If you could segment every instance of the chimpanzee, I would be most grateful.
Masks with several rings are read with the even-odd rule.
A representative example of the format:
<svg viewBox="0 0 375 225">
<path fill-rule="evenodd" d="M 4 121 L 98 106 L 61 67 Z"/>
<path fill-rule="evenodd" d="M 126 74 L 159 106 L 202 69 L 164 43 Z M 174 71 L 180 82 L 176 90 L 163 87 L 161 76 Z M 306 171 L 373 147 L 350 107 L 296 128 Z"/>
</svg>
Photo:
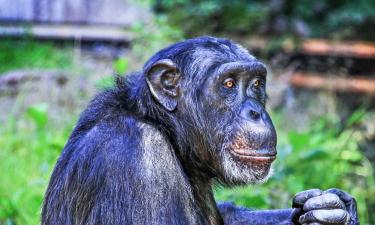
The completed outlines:
<svg viewBox="0 0 375 225">
<path fill-rule="evenodd" d="M 355 200 L 343 191 L 336 189 L 322 191 L 317 189 L 305 191 L 295 195 L 292 209 L 257 211 L 251 211 L 228 203 L 216 204 L 212 190 L 212 185 L 219 184 L 230 186 L 264 182 L 267 178 L 271 165 L 276 156 L 276 132 L 265 107 L 266 67 L 239 45 L 229 40 L 211 37 L 200 37 L 177 43 L 158 52 L 147 61 L 142 71 L 125 76 L 116 78 L 116 86 L 97 95 L 82 114 L 67 143 L 55 167 L 45 196 L 42 213 L 42 225 L 84 225 L 171 224 L 253 224 L 359 224 Z"/>
</svg>

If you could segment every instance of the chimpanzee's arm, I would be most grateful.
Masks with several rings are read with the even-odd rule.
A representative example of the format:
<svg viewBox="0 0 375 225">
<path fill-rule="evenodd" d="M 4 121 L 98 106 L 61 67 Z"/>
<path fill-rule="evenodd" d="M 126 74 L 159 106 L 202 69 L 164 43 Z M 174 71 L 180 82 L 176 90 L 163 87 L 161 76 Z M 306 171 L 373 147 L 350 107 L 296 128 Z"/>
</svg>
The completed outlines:
<svg viewBox="0 0 375 225">
<path fill-rule="evenodd" d="M 226 225 L 234 224 L 237 225 L 262 225 L 266 224 L 271 225 L 292 225 L 291 218 L 292 213 L 293 209 L 269 210 L 259 210 L 253 211 L 243 207 L 236 206 L 230 203 L 222 203 L 218 205 L 218 207 L 220 212 Z"/>
</svg>

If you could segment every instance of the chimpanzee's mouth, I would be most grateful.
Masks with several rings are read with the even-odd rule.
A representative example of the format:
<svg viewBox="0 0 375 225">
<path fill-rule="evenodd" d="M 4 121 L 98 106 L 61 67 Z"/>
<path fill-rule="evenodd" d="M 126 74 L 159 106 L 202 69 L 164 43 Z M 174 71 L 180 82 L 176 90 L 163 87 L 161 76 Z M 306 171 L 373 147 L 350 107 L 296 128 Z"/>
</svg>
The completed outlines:
<svg viewBox="0 0 375 225">
<path fill-rule="evenodd" d="M 265 149 L 247 149 L 243 148 L 239 149 L 235 148 L 231 149 L 231 153 L 235 156 L 239 158 L 240 160 L 252 162 L 257 163 L 269 163 L 273 162 L 276 158 L 277 152 L 275 148 Z"/>
</svg>

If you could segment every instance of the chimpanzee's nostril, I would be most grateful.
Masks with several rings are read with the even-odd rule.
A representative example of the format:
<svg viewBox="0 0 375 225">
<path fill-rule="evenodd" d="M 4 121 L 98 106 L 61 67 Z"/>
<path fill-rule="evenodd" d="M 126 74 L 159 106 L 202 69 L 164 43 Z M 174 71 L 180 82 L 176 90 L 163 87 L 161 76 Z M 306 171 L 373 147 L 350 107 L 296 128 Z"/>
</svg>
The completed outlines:
<svg viewBox="0 0 375 225">
<path fill-rule="evenodd" d="M 259 120 L 260 118 L 260 113 L 256 111 L 252 110 L 250 110 L 250 117 L 254 120 Z"/>
<path fill-rule="evenodd" d="M 249 120 L 256 123 L 268 121 L 270 119 L 267 117 L 267 113 L 263 107 L 255 100 L 249 99 L 251 100 L 246 101 L 243 105 L 240 112 L 240 116 L 244 119 Z"/>
</svg>

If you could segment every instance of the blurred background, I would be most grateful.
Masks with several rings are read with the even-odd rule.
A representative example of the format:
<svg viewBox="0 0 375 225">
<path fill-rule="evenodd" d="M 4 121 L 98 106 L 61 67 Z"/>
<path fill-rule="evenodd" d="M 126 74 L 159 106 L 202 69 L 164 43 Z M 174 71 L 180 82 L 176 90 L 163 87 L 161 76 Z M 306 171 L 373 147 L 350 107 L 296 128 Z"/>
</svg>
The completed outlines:
<svg viewBox="0 0 375 225">
<path fill-rule="evenodd" d="M 216 198 L 256 209 L 291 207 L 291 200 L 294 194 L 305 189 L 315 188 L 326 189 L 337 186 L 357 198 L 361 224 L 375 224 L 375 40 L 375 1 L 371 0 L 302 0 L 229 1 L 221 0 L 140 0 L 0 0 L 0 225 L 19 225 L 38 224 L 43 196 L 53 167 L 80 113 L 96 92 L 113 85 L 112 74 L 122 74 L 141 69 L 143 62 L 159 49 L 180 40 L 201 35 L 209 35 L 229 38 L 242 44 L 269 66 L 268 106 L 278 132 L 278 158 L 274 166 L 274 176 L 264 185 L 240 187 L 233 189 L 217 187 L 215 191 Z"/>
</svg>

